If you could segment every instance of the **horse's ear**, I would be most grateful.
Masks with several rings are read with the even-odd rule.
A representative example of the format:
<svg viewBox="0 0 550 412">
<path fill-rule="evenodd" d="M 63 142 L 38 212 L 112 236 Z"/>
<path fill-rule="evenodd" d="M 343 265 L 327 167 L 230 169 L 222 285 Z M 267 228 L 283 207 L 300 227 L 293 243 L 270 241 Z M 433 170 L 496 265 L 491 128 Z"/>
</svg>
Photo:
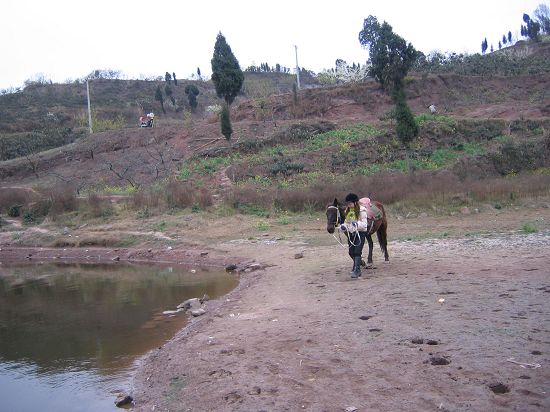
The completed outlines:
<svg viewBox="0 0 550 412">
<path fill-rule="evenodd" d="M 338 203 L 337 198 L 335 198 L 333 204 L 333 206 L 338 206 Z"/>
</svg>

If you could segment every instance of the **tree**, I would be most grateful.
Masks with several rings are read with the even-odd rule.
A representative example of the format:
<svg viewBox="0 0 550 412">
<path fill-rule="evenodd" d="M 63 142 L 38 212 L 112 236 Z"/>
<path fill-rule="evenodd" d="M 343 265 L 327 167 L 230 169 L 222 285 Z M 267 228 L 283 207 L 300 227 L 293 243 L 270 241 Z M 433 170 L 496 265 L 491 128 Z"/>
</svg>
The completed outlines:
<svg viewBox="0 0 550 412">
<path fill-rule="evenodd" d="M 419 130 L 412 113 L 406 102 L 406 98 L 404 90 L 396 90 L 394 93 L 393 99 L 395 103 L 396 132 L 399 139 L 407 148 L 410 143 L 418 134 Z"/>
<path fill-rule="evenodd" d="M 171 101 L 173 105 L 174 107 L 175 105 L 175 98 L 173 97 L 173 93 L 172 89 L 169 84 L 166 84 L 164 89 L 165 93 L 165 94 Z"/>
<path fill-rule="evenodd" d="M 385 21 L 381 26 L 375 17 L 371 15 L 364 22 L 363 29 L 359 34 L 359 40 L 362 46 L 369 48 L 369 58 L 372 65 L 369 73 L 385 88 L 402 87 L 403 80 L 417 58 L 417 52 L 414 48 L 411 43 L 407 43 L 403 38 L 394 33 L 391 26 Z"/>
<path fill-rule="evenodd" d="M 155 100 L 156 100 L 160 103 L 163 113 L 166 113 L 164 106 L 164 100 L 160 86 L 161 85 L 158 85 L 155 94 Z"/>
<path fill-rule="evenodd" d="M 369 47 L 369 59 L 371 63 L 370 74 L 381 84 L 383 88 L 391 91 L 392 98 L 395 104 L 396 131 L 399 139 L 406 147 L 418 134 L 418 127 L 407 104 L 406 99 L 404 79 L 408 72 L 415 62 L 419 54 L 412 45 L 393 32 L 392 27 L 385 21 L 381 26 L 375 17 L 371 15 L 364 21 L 363 28 L 359 34 L 359 41 L 363 47 Z"/>
<path fill-rule="evenodd" d="M 547 34 L 550 34 L 550 9 L 547 5 L 543 4 L 539 4 L 536 9 L 535 8 L 534 14 L 543 32 Z"/>
<path fill-rule="evenodd" d="M 532 20 L 528 14 L 523 14 L 523 20 L 526 24 L 525 28 L 522 30 L 524 34 L 523 35 L 528 37 L 532 40 L 534 41 L 538 41 L 540 40 L 539 35 L 539 33 L 541 26 L 537 21 Z"/>
<path fill-rule="evenodd" d="M 223 136 L 228 140 L 230 140 L 233 131 L 232 129 L 230 117 L 229 105 L 227 103 L 223 105 L 222 110 L 220 116 L 221 131 Z"/>
<path fill-rule="evenodd" d="M 165 75 L 165 81 L 168 83 L 170 83 L 172 78 L 170 73 L 168 72 L 166 72 Z"/>
<path fill-rule="evenodd" d="M 506 35 L 503 35 L 502 40 L 502 44 L 505 45 L 507 44 L 507 40 Z"/>
<path fill-rule="evenodd" d="M 502 49 L 502 45 L 501 41 L 499 41 L 498 46 L 499 50 Z"/>
<path fill-rule="evenodd" d="M 201 79 L 201 71 L 199 67 L 197 67 L 197 74 L 200 81 Z"/>
<path fill-rule="evenodd" d="M 486 50 L 487 52 L 488 45 L 486 37 L 482 42 L 481 46 L 482 52 L 482 54 L 485 54 Z"/>
<path fill-rule="evenodd" d="M 188 97 L 189 104 L 194 112 L 198 104 L 197 99 L 198 94 L 199 96 L 199 91 L 197 87 L 192 84 L 190 84 L 185 87 L 184 91 L 185 93 Z"/>
<path fill-rule="evenodd" d="M 175 85 L 177 86 L 177 81 L 175 72 L 172 73 L 174 84 Z"/>
<path fill-rule="evenodd" d="M 213 57 L 211 61 L 212 69 L 212 78 L 218 97 L 223 98 L 229 106 L 241 90 L 244 80 L 244 75 L 239 66 L 239 64 L 225 38 L 221 32 L 217 36 Z"/>
<path fill-rule="evenodd" d="M 511 45 L 512 41 L 512 34 L 510 30 L 508 33 L 508 41 Z"/>
</svg>

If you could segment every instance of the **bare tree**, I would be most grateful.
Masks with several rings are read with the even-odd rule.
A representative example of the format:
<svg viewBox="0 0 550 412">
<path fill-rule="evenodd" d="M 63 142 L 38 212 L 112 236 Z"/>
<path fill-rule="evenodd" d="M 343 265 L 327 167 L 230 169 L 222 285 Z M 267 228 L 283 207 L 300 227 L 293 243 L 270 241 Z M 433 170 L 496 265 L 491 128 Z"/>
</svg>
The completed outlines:
<svg viewBox="0 0 550 412">
<path fill-rule="evenodd" d="M 150 141 L 150 143 L 145 146 L 145 149 L 150 158 L 154 161 L 153 167 L 155 172 L 155 179 L 158 179 L 160 177 L 169 176 L 170 172 L 170 162 L 172 159 L 174 151 L 174 148 L 166 142 L 161 142 L 158 137 L 154 136 Z"/>
</svg>

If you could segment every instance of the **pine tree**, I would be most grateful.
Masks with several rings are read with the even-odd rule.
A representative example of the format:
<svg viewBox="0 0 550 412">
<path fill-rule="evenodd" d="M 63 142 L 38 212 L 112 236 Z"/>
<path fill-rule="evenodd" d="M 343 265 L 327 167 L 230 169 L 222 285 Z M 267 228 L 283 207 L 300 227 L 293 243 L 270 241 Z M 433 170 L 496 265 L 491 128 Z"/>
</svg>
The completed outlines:
<svg viewBox="0 0 550 412">
<path fill-rule="evenodd" d="M 170 84 L 171 80 L 171 74 L 168 72 L 166 72 L 165 75 L 165 81 Z"/>
<path fill-rule="evenodd" d="M 220 115 L 221 132 L 224 137 L 228 140 L 230 140 L 233 131 L 232 128 L 231 124 L 229 106 L 228 104 L 224 104 Z"/>
<path fill-rule="evenodd" d="M 166 113 L 164 106 L 164 100 L 160 86 L 161 85 L 158 85 L 155 94 L 155 100 L 159 101 L 160 104 L 162 109 L 163 113 Z"/>
<path fill-rule="evenodd" d="M 224 99 L 229 106 L 241 90 L 244 80 L 244 75 L 239 66 L 239 64 L 225 38 L 220 31 L 217 37 L 214 49 L 213 57 L 211 61 L 212 67 L 212 80 L 215 86 L 216 92 L 219 97 Z"/>
<path fill-rule="evenodd" d="M 220 32 L 217 37 L 211 62 L 212 68 L 212 80 L 215 86 L 217 96 L 224 99 L 226 104 L 224 106 L 220 118 L 222 134 L 229 140 L 231 137 L 232 131 L 229 107 L 241 90 L 244 80 L 244 75 L 236 58 L 222 33 Z"/>
<path fill-rule="evenodd" d="M 175 106 L 175 98 L 173 97 L 173 93 L 172 89 L 169 84 L 166 84 L 164 90 L 165 91 L 165 95 L 169 98 L 172 103 L 173 106 Z"/>
<path fill-rule="evenodd" d="M 185 93 L 188 97 L 189 104 L 194 112 L 198 104 L 197 101 L 197 96 L 199 95 L 199 91 L 197 87 L 192 84 L 190 84 L 185 87 L 184 91 Z"/>
<path fill-rule="evenodd" d="M 404 78 L 418 57 L 418 53 L 412 45 L 393 32 L 392 27 L 385 21 L 381 26 L 375 17 L 371 15 L 364 22 L 363 29 L 359 34 L 359 40 L 362 46 L 369 46 L 369 55 L 372 66 L 370 72 L 383 88 L 391 91 L 392 98 L 395 104 L 396 131 L 399 139 L 406 147 L 418 134 L 418 127 L 406 101 L 405 86 Z"/>
<path fill-rule="evenodd" d="M 512 34 L 510 30 L 508 33 L 508 41 L 511 45 L 512 41 Z"/>
</svg>

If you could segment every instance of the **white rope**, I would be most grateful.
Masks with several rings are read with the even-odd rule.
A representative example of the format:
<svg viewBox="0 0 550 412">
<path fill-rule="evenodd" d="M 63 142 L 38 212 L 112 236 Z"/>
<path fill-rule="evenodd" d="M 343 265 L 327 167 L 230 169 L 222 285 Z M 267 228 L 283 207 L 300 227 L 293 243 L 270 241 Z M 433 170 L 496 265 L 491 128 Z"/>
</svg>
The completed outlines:
<svg viewBox="0 0 550 412">
<path fill-rule="evenodd" d="M 338 232 L 338 236 L 340 239 L 336 238 L 333 232 L 333 236 L 336 240 L 342 247 L 347 249 L 352 246 L 359 246 L 361 242 L 357 227 L 354 232 L 347 231 L 348 234 L 347 237 L 351 245 L 344 245 L 341 241 L 340 234 L 340 230 L 338 227 L 338 223 L 341 217 L 340 210 L 337 206 L 332 205 L 327 207 L 327 209 L 336 209 L 337 215 L 335 224 L 335 228 Z M 352 234 L 354 239 L 352 241 Z M 357 241 L 357 243 L 354 242 Z"/>
</svg>

